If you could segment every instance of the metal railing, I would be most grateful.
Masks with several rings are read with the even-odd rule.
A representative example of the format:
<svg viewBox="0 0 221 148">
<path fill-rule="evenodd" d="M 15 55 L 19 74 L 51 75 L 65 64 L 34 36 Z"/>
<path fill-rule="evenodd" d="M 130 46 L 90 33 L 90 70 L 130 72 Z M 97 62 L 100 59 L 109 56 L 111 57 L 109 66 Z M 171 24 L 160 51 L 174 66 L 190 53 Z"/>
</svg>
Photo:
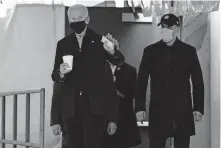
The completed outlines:
<svg viewBox="0 0 221 148">
<path fill-rule="evenodd" d="M 0 93 L 0 97 L 2 98 L 2 107 L 1 105 L 2 111 L 2 117 L 1 122 L 2 120 L 1 127 L 1 137 L 0 141 L 2 148 L 5 148 L 5 144 L 12 144 L 14 148 L 18 147 L 17 146 L 17 145 L 24 146 L 27 148 L 31 147 L 36 148 L 44 148 L 44 134 L 45 106 L 45 89 L 43 88 L 40 89 L 30 90 L 21 91 L 11 92 Z M 40 93 L 40 127 L 39 142 L 38 144 L 30 142 L 30 94 L 37 94 L 35 93 Z M 23 95 L 25 94 L 26 96 L 26 112 L 25 131 L 25 141 L 17 141 L 17 96 L 19 95 Z M 13 96 L 13 140 L 6 140 L 5 137 L 6 134 L 5 133 L 6 115 L 5 117 L 6 109 L 5 105 L 6 103 L 6 97 L 9 96 Z"/>
</svg>

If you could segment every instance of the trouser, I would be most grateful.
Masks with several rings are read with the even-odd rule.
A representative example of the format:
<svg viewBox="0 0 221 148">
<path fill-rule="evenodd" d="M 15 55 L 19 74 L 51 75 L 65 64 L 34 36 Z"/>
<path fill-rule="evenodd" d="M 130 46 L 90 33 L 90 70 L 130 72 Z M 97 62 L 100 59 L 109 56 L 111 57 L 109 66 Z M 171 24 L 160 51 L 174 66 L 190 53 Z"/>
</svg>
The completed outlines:
<svg viewBox="0 0 221 148">
<path fill-rule="evenodd" d="M 62 134 L 62 148 L 68 148 L 68 136 L 67 131 L 63 131 Z"/>
<path fill-rule="evenodd" d="M 166 142 L 166 141 L 168 137 L 152 136 L 150 136 L 149 139 L 150 148 L 165 148 Z M 190 136 L 174 136 L 174 147 L 177 148 L 189 148 L 190 140 Z"/>
<path fill-rule="evenodd" d="M 105 121 L 103 116 L 101 115 L 95 115 L 91 114 L 90 109 L 90 105 L 89 96 L 83 93 L 79 93 L 79 96 L 76 97 L 76 109 L 75 116 L 71 119 L 67 121 L 68 144 L 68 148 L 100 148 L 101 141 L 103 132 L 105 127 Z"/>
</svg>

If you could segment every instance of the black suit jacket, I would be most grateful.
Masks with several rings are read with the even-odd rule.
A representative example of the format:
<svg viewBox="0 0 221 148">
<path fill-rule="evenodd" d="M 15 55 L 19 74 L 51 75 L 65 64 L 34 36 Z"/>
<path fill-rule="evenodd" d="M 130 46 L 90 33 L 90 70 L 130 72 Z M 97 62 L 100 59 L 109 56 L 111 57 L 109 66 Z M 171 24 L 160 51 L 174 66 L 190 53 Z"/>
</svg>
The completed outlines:
<svg viewBox="0 0 221 148">
<path fill-rule="evenodd" d="M 191 135 L 195 134 L 193 115 L 193 111 L 198 111 L 204 114 L 204 85 L 202 72 L 201 68 L 195 48 L 181 41 L 177 38 L 172 47 L 168 48 L 162 40 L 145 48 L 139 69 L 138 78 L 137 92 L 136 99 L 136 111 L 145 110 L 146 93 L 148 81 L 150 75 L 150 82 L 151 92 L 150 96 L 149 119 L 150 131 L 155 134 L 168 136 L 176 127 L 178 134 L 185 135 Z M 190 78 L 192 82 L 192 96 L 191 93 L 191 89 Z M 193 100 L 193 109 L 192 106 L 192 98 Z"/>
<path fill-rule="evenodd" d="M 118 110 L 119 98 L 117 95 L 115 85 L 114 86 L 111 70 L 108 61 L 112 62 L 113 64 L 120 65 L 124 62 L 124 56 L 117 50 L 115 50 L 115 55 L 111 55 L 106 52 L 101 41 L 102 36 L 95 33 L 88 28 L 84 37 L 82 46 L 81 50 L 86 53 L 85 54 L 84 58 L 80 59 L 78 58 L 79 48 L 77 40 L 75 34 L 73 33 L 59 41 L 58 40 L 53 72 L 52 73 L 52 80 L 57 83 L 61 83 L 61 97 L 55 97 L 57 101 L 53 101 L 51 109 L 51 125 L 56 124 L 61 124 L 68 119 L 73 117 L 75 114 L 75 95 L 77 86 L 75 82 L 79 81 L 78 80 L 78 76 L 77 74 L 80 68 L 82 70 L 82 74 L 88 83 L 88 85 L 90 96 L 91 112 L 94 114 L 104 115 L 107 119 L 117 123 L 118 115 Z M 63 79 L 60 78 L 59 69 L 61 63 L 63 63 L 62 58 L 65 55 L 74 55 L 73 68 L 71 72 L 65 75 Z M 82 62 L 78 63 L 79 60 L 82 60 Z"/>
</svg>

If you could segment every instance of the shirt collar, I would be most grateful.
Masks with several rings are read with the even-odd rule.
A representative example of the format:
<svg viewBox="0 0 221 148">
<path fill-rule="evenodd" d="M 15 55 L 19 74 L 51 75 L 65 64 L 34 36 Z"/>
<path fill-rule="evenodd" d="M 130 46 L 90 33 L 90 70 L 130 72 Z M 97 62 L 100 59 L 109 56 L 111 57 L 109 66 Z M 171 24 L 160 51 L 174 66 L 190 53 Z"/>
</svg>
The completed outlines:
<svg viewBox="0 0 221 148">
<path fill-rule="evenodd" d="M 117 67 L 118 66 L 112 65 L 111 66 L 113 76 L 115 72 L 115 71 Z"/>
</svg>

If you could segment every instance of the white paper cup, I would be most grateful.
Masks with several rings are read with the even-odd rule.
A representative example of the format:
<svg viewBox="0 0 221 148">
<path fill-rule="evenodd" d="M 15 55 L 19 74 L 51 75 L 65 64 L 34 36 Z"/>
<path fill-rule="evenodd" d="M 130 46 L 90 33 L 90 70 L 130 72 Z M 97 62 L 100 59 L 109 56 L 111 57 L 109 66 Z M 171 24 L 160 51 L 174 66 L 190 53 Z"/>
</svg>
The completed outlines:
<svg viewBox="0 0 221 148">
<path fill-rule="evenodd" d="M 71 71 L 72 70 L 73 62 L 73 55 L 66 55 L 62 57 L 64 63 L 67 63 L 70 67 Z"/>
</svg>

